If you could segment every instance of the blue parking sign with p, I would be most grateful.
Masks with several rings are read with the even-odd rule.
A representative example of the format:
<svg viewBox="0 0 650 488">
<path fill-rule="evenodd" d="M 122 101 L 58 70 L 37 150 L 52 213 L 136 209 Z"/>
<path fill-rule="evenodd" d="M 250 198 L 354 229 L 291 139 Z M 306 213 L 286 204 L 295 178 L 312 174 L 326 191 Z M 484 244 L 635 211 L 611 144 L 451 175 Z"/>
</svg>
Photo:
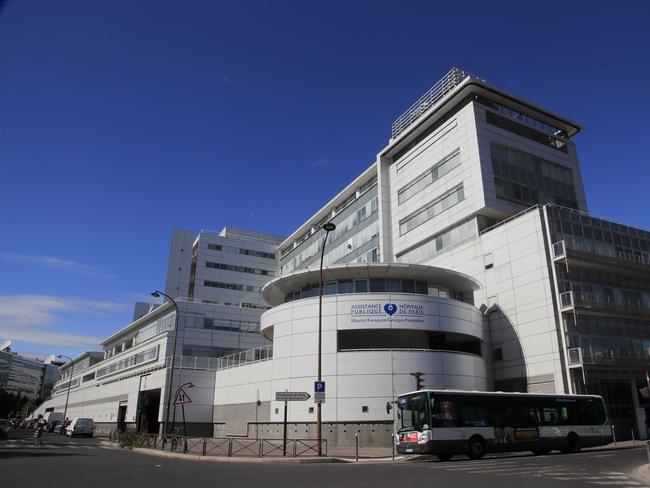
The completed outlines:
<svg viewBox="0 0 650 488">
<path fill-rule="evenodd" d="M 315 381 L 314 386 L 314 391 L 318 393 L 319 392 L 325 393 L 325 381 Z"/>
</svg>

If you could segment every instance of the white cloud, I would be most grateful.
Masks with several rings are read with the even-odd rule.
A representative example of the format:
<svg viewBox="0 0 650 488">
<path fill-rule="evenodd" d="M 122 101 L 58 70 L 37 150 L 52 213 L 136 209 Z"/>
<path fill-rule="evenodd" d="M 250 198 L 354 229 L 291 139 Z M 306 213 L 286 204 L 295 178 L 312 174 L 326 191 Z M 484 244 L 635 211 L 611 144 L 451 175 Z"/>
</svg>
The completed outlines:
<svg viewBox="0 0 650 488">
<path fill-rule="evenodd" d="M 123 310 L 128 306 L 121 303 L 44 295 L 9 295 L 0 297 L 0 339 L 6 339 L 50 346 L 83 347 L 97 344 L 100 338 L 92 336 L 71 333 L 61 329 L 57 325 L 61 320 L 60 314 L 97 315 L 109 315 Z"/>
<path fill-rule="evenodd" d="M 29 264 L 83 275 L 91 277 L 108 277 L 99 268 L 63 259 L 47 256 L 36 256 L 24 254 L 4 252 L 0 252 L 0 259 L 16 262 Z"/>
</svg>

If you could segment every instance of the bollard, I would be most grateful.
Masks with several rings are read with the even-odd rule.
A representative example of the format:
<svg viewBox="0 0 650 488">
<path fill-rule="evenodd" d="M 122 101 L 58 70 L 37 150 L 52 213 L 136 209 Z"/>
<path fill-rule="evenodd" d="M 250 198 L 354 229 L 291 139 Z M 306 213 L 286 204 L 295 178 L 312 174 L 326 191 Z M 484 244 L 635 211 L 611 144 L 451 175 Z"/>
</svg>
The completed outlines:
<svg viewBox="0 0 650 488">
<path fill-rule="evenodd" d="M 617 444 L 616 440 L 615 427 L 613 424 L 611 427 L 612 432 L 613 442 L 614 446 L 618 445 Z"/>
<path fill-rule="evenodd" d="M 631 429 L 631 431 L 632 443 L 635 444 L 635 438 L 634 429 Z"/>
<path fill-rule="evenodd" d="M 395 458 L 395 434 L 393 433 L 391 434 L 392 444 L 392 459 L 394 462 Z"/>
<path fill-rule="evenodd" d="M 202 455 L 204 456 L 206 455 L 207 447 L 207 438 L 204 437 L 203 439 L 202 450 Z"/>
<path fill-rule="evenodd" d="M 359 444 L 358 433 L 359 432 L 355 433 L 356 455 L 356 462 L 360 461 L 359 460 Z"/>
<path fill-rule="evenodd" d="M 647 441 L 647 452 L 648 462 L 650 465 L 650 441 Z"/>
</svg>

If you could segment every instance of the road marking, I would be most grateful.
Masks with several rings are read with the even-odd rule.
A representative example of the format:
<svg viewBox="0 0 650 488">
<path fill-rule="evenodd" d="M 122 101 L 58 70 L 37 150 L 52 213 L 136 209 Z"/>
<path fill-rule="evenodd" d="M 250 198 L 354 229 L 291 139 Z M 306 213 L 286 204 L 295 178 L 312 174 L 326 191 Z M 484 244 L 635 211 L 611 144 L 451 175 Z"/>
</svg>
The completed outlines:
<svg viewBox="0 0 650 488">
<path fill-rule="evenodd" d="M 592 484 L 602 485 L 606 485 L 610 486 L 611 485 L 622 486 L 626 485 L 633 486 L 638 486 L 642 485 L 641 483 L 636 481 L 631 480 L 628 480 L 624 481 L 587 481 L 587 483 Z"/>
</svg>

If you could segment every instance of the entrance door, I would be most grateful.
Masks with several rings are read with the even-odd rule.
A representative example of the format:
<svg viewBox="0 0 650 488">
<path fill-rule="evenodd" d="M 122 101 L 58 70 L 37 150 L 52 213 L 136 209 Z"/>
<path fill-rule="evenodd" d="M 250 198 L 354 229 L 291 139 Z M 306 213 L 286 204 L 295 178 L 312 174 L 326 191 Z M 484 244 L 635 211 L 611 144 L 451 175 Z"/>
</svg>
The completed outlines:
<svg viewBox="0 0 650 488">
<path fill-rule="evenodd" d="M 126 417 L 127 405 L 120 405 L 118 409 L 117 418 L 117 430 L 121 432 L 127 431 L 126 430 Z"/>
<path fill-rule="evenodd" d="M 138 432 L 145 433 L 158 433 L 159 424 L 158 419 L 160 405 L 161 389 L 156 389 L 152 390 L 140 391 L 138 399 L 138 411 L 136 416 L 137 428 Z"/>
</svg>

